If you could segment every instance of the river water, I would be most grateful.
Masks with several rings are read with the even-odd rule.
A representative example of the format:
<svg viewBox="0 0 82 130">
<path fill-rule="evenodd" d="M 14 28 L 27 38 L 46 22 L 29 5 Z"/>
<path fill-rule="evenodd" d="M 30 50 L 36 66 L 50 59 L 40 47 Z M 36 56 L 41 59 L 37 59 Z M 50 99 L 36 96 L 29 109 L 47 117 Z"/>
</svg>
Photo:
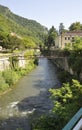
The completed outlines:
<svg viewBox="0 0 82 130">
<path fill-rule="evenodd" d="M 0 130 L 31 130 L 30 121 L 31 120 L 35 120 L 39 115 L 50 112 L 51 108 L 52 110 L 53 105 L 52 101 L 49 98 L 50 95 L 48 91 L 49 88 L 55 88 L 58 86 L 59 82 L 57 78 L 57 70 L 55 66 L 48 60 L 45 58 L 40 58 L 39 60 L 39 64 L 32 72 L 21 79 L 10 92 L 6 93 L 4 96 L 0 97 Z"/>
</svg>

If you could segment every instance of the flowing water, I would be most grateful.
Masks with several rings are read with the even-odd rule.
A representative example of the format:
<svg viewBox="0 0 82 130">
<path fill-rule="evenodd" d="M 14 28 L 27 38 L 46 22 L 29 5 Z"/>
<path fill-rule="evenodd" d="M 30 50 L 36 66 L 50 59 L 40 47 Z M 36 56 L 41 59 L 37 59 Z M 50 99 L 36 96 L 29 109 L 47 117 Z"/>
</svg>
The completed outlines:
<svg viewBox="0 0 82 130">
<path fill-rule="evenodd" d="M 56 68 L 50 61 L 45 58 L 40 58 L 39 63 L 39 65 L 29 74 L 20 80 L 11 91 L 7 93 L 1 97 L 0 98 L 0 130 L 31 130 L 30 121 L 32 119 L 34 119 L 40 115 L 45 113 L 45 114 L 49 112 L 52 109 L 53 105 L 52 101 L 49 98 L 50 95 L 48 91 L 49 88 L 57 87 L 59 83 L 58 79 L 57 78 L 57 74 Z"/>
</svg>

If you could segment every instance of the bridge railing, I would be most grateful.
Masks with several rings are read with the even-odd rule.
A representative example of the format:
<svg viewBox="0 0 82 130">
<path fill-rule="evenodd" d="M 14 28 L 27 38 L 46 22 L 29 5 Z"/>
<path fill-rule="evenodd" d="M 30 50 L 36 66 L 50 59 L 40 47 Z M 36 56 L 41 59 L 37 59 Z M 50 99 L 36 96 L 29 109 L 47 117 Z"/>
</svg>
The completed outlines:
<svg viewBox="0 0 82 130">
<path fill-rule="evenodd" d="M 62 130 L 82 130 L 82 120 L 79 126 L 77 126 L 79 128 L 75 128 L 76 125 L 78 125 L 79 120 L 82 118 L 82 108 L 80 108 L 80 109 L 73 117 Z"/>
</svg>

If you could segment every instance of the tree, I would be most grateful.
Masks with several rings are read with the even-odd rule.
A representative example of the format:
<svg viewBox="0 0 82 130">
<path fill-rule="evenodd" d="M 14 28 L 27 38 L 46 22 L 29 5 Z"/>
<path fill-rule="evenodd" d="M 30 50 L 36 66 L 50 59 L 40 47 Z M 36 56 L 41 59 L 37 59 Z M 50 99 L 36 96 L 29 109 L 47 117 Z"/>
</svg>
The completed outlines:
<svg viewBox="0 0 82 130">
<path fill-rule="evenodd" d="M 63 23 L 60 23 L 59 28 L 59 34 L 62 34 L 64 31 L 64 27 Z"/>
<path fill-rule="evenodd" d="M 1 47 L 6 48 L 6 46 L 7 38 L 5 33 L 0 31 L 0 46 L 3 46 Z"/>
<path fill-rule="evenodd" d="M 24 47 L 24 45 L 23 40 L 15 36 L 8 35 L 7 37 L 6 48 L 12 50 L 12 51 L 17 48 L 19 49 L 23 49 Z"/>
<path fill-rule="evenodd" d="M 77 36 L 74 40 L 74 42 L 72 46 L 73 46 L 73 50 L 80 51 L 81 50 L 82 52 L 82 38 L 78 37 Z"/>
<path fill-rule="evenodd" d="M 56 38 L 58 34 L 57 35 L 57 30 L 53 27 L 55 26 L 52 26 L 49 31 L 48 34 L 48 36 L 46 40 L 46 44 L 48 47 L 49 49 L 50 47 L 55 45 L 55 38 Z"/>
<path fill-rule="evenodd" d="M 76 23 L 72 23 L 69 28 L 70 31 L 78 30 L 82 30 L 82 24 L 79 22 L 74 22 Z"/>
<path fill-rule="evenodd" d="M 69 56 L 69 61 L 68 59 L 69 65 L 72 69 L 74 73 L 77 77 L 78 78 L 80 79 L 80 75 L 82 71 L 82 38 L 77 37 L 77 38 L 74 39 L 74 43 L 72 45 L 72 51 L 70 55 Z"/>
<path fill-rule="evenodd" d="M 31 39 L 33 38 L 26 37 L 28 38 L 23 38 L 24 42 L 25 49 L 26 48 L 36 48 L 36 43 Z"/>
</svg>

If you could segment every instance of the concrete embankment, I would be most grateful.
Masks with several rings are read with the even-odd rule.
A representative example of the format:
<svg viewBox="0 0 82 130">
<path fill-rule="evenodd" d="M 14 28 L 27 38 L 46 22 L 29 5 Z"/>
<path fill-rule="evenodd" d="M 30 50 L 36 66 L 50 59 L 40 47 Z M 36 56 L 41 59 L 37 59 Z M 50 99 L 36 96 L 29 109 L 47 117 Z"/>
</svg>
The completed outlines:
<svg viewBox="0 0 82 130">
<path fill-rule="evenodd" d="M 51 53 L 51 57 L 53 56 L 53 59 L 52 57 L 51 59 L 53 63 L 57 65 L 57 67 L 62 69 L 68 72 L 72 75 L 73 75 L 77 76 L 77 72 L 76 71 L 72 71 L 74 70 L 70 67 L 69 62 L 69 57 L 62 55 L 62 53 L 58 54 L 60 53 Z M 80 80 L 82 80 L 82 73 L 81 71 L 79 76 Z M 79 67 L 79 66 L 78 65 L 78 67 Z"/>
<path fill-rule="evenodd" d="M 69 65 L 68 62 L 68 58 L 66 57 L 57 57 L 59 58 L 55 57 L 57 58 L 52 59 L 52 62 L 57 65 L 57 67 L 69 72 L 69 73 L 73 75 L 74 73 L 72 69 Z"/>
</svg>

